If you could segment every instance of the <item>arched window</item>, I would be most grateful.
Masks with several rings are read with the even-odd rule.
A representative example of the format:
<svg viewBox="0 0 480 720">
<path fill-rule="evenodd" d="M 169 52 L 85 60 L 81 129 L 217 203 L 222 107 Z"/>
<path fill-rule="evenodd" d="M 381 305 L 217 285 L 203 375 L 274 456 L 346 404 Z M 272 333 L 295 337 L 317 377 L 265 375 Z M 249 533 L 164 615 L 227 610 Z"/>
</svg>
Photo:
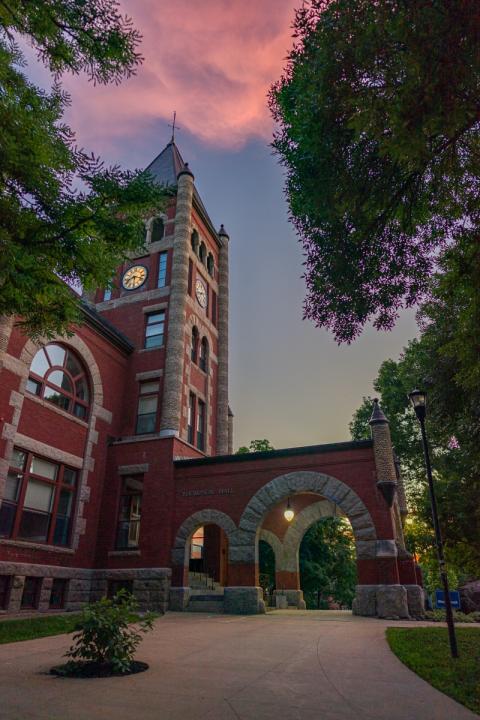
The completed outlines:
<svg viewBox="0 0 480 720">
<path fill-rule="evenodd" d="M 200 348 L 199 365 L 200 369 L 207 373 L 208 359 L 208 342 L 206 338 L 207 337 L 203 337 Z"/>
<path fill-rule="evenodd" d="M 197 363 L 198 351 L 199 334 L 197 329 L 195 326 L 192 329 L 191 344 L 191 358 L 192 362 Z"/>
<path fill-rule="evenodd" d="M 214 277 L 214 260 L 213 255 L 209 252 L 207 259 L 207 269 L 211 277 Z"/>
<path fill-rule="evenodd" d="M 198 232 L 194 229 L 191 234 L 191 245 L 192 249 L 195 254 L 198 254 L 199 242 L 199 237 Z"/>
<path fill-rule="evenodd" d="M 205 244 L 202 242 L 200 245 L 198 254 L 200 259 L 203 264 L 205 264 L 206 260 L 207 250 Z"/>
<path fill-rule="evenodd" d="M 151 236 L 151 242 L 153 243 L 158 241 L 162 239 L 164 235 L 164 222 L 162 218 L 158 217 L 153 219 L 152 223 Z"/>
<path fill-rule="evenodd" d="M 87 377 L 84 367 L 73 353 L 65 347 L 55 343 L 51 343 L 39 350 L 31 363 L 29 376 L 26 387 L 28 391 L 47 400 L 79 418 L 86 419 L 88 414 L 90 399 Z"/>
</svg>

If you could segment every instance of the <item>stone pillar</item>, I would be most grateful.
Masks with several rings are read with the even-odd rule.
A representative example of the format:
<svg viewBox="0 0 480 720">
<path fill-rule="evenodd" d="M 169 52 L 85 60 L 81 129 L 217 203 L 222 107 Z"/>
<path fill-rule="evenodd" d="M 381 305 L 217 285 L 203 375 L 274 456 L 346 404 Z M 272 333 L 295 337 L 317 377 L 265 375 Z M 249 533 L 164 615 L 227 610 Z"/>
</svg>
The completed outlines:
<svg viewBox="0 0 480 720">
<path fill-rule="evenodd" d="M 228 343 L 229 321 L 229 237 L 222 225 L 219 232 L 219 239 L 221 244 L 219 256 L 218 284 L 219 288 L 218 299 L 218 357 L 217 390 L 216 454 L 221 455 L 229 453 L 229 429 L 228 406 Z"/>
<path fill-rule="evenodd" d="M 388 506 L 392 507 L 397 487 L 397 477 L 391 440 L 389 425 L 388 421 L 375 398 L 373 412 L 369 424 L 370 424 L 374 449 L 374 453 L 377 479 L 377 487 L 381 492 Z"/>
<path fill-rule="evenodd" d="M 185 342 L 186 299 L 188 291 L 188 253 L 191 225 L 192 200 L 193 194 L 194 178 L 187 165 L 179 174 L 177 179 L 178 187 L 177 192 L 175 226 L 170 295 L 168 313 L 168 329 L 164 375 L 164 380 L 160 437 L 179 437 L 180 432 Z"/>
<path fill-rule="evenodd" d="M 4 316 L 0 316 L 0 365 L 3 354 L 6 353 L 8 345 L 14 322 L 14 318 L 12 315 L 8 316 L 2 315 Z"/>
<path fill-rule="evenodd" d="M 50 601 L 53 582 L 53 577 L 44 577 L 41 582 L 41 586 L 39 595 L 38 608 L 39 612 L 47 612 L 50 608 Z"/>
<path fill-rule="evenodd" d="M 234 415 L 229 406 L 228 409 L 228 454 L 233 454 L 233 445 L 234 423 Z"/>
<path fill-rule="evenodd" d="M 14 575 L 11 585 L 9 597 L 8 608 L 8 612 L 13 614 L 19 612 L 21 608 L 21 601 L 22 599 L 25 581 L 25 576 L 18 575 Z"/>
<path fill-rule="evenodd" d="M 229 586 L 224 589 L 224 610 L 225 614 L 236 614 L 245 615 L 265 613 L 265 604 L 263 598 L 263 592 L 261 587 L 246 587 L 242 586 L 236 587 Z"/>
</svg>

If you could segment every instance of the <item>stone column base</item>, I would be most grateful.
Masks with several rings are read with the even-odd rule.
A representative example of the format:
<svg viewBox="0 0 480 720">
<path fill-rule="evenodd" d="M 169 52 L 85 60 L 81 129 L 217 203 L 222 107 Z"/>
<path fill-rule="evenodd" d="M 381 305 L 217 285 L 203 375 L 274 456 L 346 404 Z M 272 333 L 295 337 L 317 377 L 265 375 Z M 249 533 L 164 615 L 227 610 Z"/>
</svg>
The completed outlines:
<svg viewBox="0 0 480 720">
<path fill-rule="evenodd" d="M 425 617 L 425 591 L 420 585 L 405 585 L 407 596 L 408 610 L 411 617 L 415 619 L 421 619 Z"/>
<path fill-rule="evenodd" d="M 265 604 L 263 598 L 263 592 L 261 587 L 238 586 L 236 587 L 225 587 L 224 592 L 224 610 L 225 614 L 237 614 L 241 615 L 260 614 L 265 613 Z"/>
<path fill-rule="evenodd" d="M 169 611 L 184 611 L 188 604 L 190 599 L 191 591 L 190 587 L 171 587 L 169 595 Z"/>
<path fill-rule="evenodd" d="M 415 617 L 422 617 L 417 612 L 420 595 L 419 591 L 424 591 L 418 586 L 406 586 L 398 585 L 357 585 L 356 590 L 356 594 L 352 608 L 353 614 L 370 617 L 376 617 L 390 619 L 410 618 L 410 614 Z M 408 588 L 413 588 L 410 590 L 411 602 L 409 602 Z M 415 613 L 411 610 L 415 608 Z"/>
<path fill-rule="evenodd" d="M 279 608 L 293 607 L 299 609 L 306 609 L 306 606 L 302 590 L 286 589 L 284 590 L 275 590 L 274 595 L 276 603 L 276 607 Z M 286 598 L 283 602 L 282 598 Z"/>
<path fill-rule="evenodd" d="M 376 592 L 377 606 L 377 616 L 380 618 L 392 619 L 409 618 L 407 596 L 407 592 L 404 586 L 400 585 L 379 585 Z"/>
</svg>

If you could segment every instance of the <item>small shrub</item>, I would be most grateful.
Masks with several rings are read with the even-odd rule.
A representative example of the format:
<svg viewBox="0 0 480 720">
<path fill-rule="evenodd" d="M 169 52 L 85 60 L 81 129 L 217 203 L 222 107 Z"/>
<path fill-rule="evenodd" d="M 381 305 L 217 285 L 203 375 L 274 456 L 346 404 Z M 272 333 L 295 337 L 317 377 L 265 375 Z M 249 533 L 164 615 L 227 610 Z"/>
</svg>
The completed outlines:
<svg viewBox="0 0 480 720">
<path fill-rule="evenodd" d="M 460 623 L 476 623 L 480 622 L 480 612 L 475 612 L 467 614 L 460 611 L 453 611 L 454 621 Z M 424 614 L 426 619 L 434 622 L 446 622 L 446 614 L 445 610 L 437 609 L 432 611 L 428 611 Z"/>
<path fill-rule="evenodd" d="M 111 666 L 114 672 L 121 673 L 129 672 L 133 664 L 135 652 L 142 639 L 142 634 L 152 630 L 154 615 L 149 613 L 139 620 L 136 627 L 130 626 L 133 617 L 138 608 L 138 604 L 133 595 L 124 590 L 120 590 L 113 599 L 103 598 L 99 601 L 88 605 L 83 609 L 80 619 L 75 628 L 74 641 L 66 655 L 76 661 L 86 661 L 98 664 Z"/>
</svg>

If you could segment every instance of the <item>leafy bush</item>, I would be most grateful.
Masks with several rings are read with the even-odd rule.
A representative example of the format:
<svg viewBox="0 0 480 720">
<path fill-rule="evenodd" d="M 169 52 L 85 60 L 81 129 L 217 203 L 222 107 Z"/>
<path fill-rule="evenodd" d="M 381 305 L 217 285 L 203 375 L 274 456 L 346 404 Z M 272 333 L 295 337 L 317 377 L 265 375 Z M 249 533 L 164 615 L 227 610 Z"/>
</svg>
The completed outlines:
<svg viewBox="0 0 480 720">
<path fill-rule="evenodd" d="M 454 621 L 464 623 L 480 623 L 480 612 L 475 612 L 467 614 L 459 611 L 453 611 Z M 437 609 L 432 611 L 427 611 L 425 614 L 425 618 L 434 622 L 446 622 L 446 611 Z"/>
<path fill-rule="evenodd" d="M 66 654 L 75 661 L 87 661 L 111 666 L 114 671 L 122 673 L 129 671 L 134 660 L 135 652 L 142 638 L 142 634 L 152 630 L 154 615 L 149 613 L 140 619 L 135 627 L 130 625 L 133 616 L 138 609 L 138 603 L 132 594 L 122 589 L 112 599 L 104 598 L 97 602 L 87 605 L 83 610 L 79 621 L 76 626 L 73 644 Z"/>
</svg>

